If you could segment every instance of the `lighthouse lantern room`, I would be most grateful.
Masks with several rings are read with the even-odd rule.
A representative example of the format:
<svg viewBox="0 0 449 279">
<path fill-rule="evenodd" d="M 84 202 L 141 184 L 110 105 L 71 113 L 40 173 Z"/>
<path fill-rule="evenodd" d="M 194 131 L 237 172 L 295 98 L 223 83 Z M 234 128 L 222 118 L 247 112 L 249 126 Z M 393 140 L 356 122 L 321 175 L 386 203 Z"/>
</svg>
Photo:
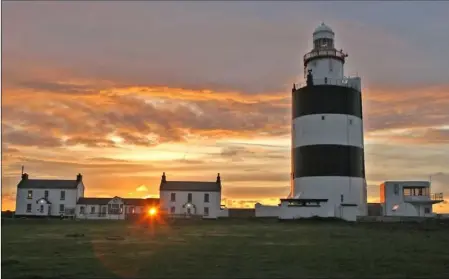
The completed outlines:
<svg viewBox="0 0 449 279">
<path fill-rule="evenodd" d="M 342 81 L 344 77 L 344 67 L 345 59 L 348 55 L 341 50 L 337 50 L 335 47 L 334 42 L 335 35 L 332 29 L 323 23 L 321 23 L 315 30 L 313 33 L 313 48 L 311 51 L 304 55 L 304 76 L 305 78 L 309 72 L 313 75 L 314 84 L 335 84 Z"/>
</svg>

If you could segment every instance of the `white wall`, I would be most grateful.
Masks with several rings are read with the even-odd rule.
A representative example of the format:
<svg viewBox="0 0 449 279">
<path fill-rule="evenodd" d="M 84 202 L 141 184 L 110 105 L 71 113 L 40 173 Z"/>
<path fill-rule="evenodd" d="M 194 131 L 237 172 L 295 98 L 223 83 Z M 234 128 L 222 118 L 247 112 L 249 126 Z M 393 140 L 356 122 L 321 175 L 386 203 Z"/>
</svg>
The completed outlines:
<svg viewBox="0 0 449 279">
<path fill-rule="evenodd" d="M 303 207 L 293 206 L 289 207 L 286 203 L 282 203 L 280 207 L 280 213 L 279 218 L 282 219 L 292 219 L 309 218 L 317 216 L 322 217 L 333 217 L 335 216 L 334 212 L 329 210 L 327 206 L 317 207 Z"/>
<path fill-rule="evenodd" d="M 182 207 L 187 203 L 188 199 L 188 193 L 192 193 L 192 204 L 196 206 L 196 215 L 204 215 L 204 208 L 207 207 L 209 208 L 209 216 L 204 216 L 204 218 L 218 218 L 222 213 L 220 212 L 221 202 L 221 192 L 205 192 L 194 191 L 190 192 L 184 191 L 160 191 L 160 208 L 164 210 L 170 214 L 171 207 L 175 207 L 175 214 L 183 214 L 187 213 L 187 209 Z M 207 203 L 204 202 L 204 195 L 207 193 L 209 194 L 209 202 Z M 174 202 L 171 201 L 171 193 L 176 193 L 176 201 Z M 192 213 L 193 215 L 193 208 Z"/>
<path fill-rule="evenodd" d="M 45 191 L 47 190 L 49 193 L 47 200 L 51 203 L 51 216 L 61 216 L 60 208 L 59 204 L 64 204 L 65 208 L 75 208 L 76 206 L 78 191 L 78 189 L 27 189 L 19 188 L 17 189 L 16 204 L 16 215 L 40 215 L 38 212 L 39 205 L 35 202 L 40 199 L 45 197 Z M 31 213 L 26 212 L 27 204 L 31 203 L 32 209 Z M 65 191 L 65 200 L 61 200 L 60 195 L 61 191 Z M 28 199 L 28 191 L 31 190 L 32 192 L 32 199 Z"/>
<path fill-rule="evenodd" d="M 294 179 L 294 195 L 301 193 L 301 198 L 316 199 L 328 199 L 329 210 L 329 214 L 333 214 L 336 207 L 340 206 L 341 203 L 354 203 L 358 205 L 357 211 L 361 214 L 367 213 L 366 212 L 367 203 L 365 195 L 365 190 L 366 184 L 364 178 L 348 177 L 338 177 L 330 176 L 326 177 L 300 177 Z M 343 193 L 343 202 L 341 202 L 341 196 Z"/>
<path fill-rule="evenodd" d="M 256 204 L 255 207 L 255 217 L 279 217 L 280 215 L 280 206 L 269 206 L 258 204 Z"/>
<path fill-rule="evenodd" d="M 306 71 L 307 76 L 308 70 L 312 70 L 313 80 L 314 78 L 314 84 L 324 84 L 324 78 L 327 77 L 328 79 L 328 84 L 332 84 L 332 80 L 337 79 L 342 79 L 344 76 L 344 65 L 340 60 L 333 58 L 318 58 L 320 59 L 315 59 L 311 61 L 307 64 Z M 325 53 L 325 50 L 320 50 L 320 53 Z M 334 53 L 334 50 L 329 52 Z"/>
<path fill-rule="evenodd" d="M 351 115 L 333 114 L 315 114 L 311 115 L 307 115 L 295 118 L 292 123 L 293 127 L 293 131 L 292 135 L 293 139 L 293 147 L 297 147 L 310 145 L 327 144 L 349 145 L 363 148 L 363 128 L 362 119 Z M 322 118 L 324 115 L 324 121 Z"/>
</svg>

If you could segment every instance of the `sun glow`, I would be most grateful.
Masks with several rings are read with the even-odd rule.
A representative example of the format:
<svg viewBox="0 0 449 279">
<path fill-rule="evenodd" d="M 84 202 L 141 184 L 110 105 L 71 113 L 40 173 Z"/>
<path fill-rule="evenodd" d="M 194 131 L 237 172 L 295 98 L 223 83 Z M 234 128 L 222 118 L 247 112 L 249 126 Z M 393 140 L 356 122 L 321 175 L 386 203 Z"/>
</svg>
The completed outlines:
<svg viewBox="0 0 449 279">
<path fill-rule="evenodd" d="M 148 210 L 148 214 L 151 216 L 155 216 L 157 213 L 157 209 L 155 208 L 151 208 Z"/>
</svg>

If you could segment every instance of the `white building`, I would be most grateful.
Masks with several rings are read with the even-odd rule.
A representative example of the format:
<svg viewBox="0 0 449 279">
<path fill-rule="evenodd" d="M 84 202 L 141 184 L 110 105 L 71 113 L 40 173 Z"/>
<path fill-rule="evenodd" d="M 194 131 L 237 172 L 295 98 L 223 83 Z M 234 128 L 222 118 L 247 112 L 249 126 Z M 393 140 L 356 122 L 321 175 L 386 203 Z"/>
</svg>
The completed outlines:
<svg viewBox="0 0 449 279">
<path fill-rule="evenodd" d="M 227 217 L 228 214 L 227 209 L 221 209 L 221 179 L 219 173 L 215 182 L 182 181 L 168 181 L 164 171 L 160 185 L 160 209 L 170 215 L 177 216 L 201 216 L 204 218 L 212 218 Z"/>
<path fill-rule="evenodd" d="M 117 196 L 112 198 L 80 198 L 76 206 L 76 218 L 81 219 L 103 219 L 121 220 L 133 218 L 147 213 L 150 209 L 159 205 L 159 199 L 155 198 L 142 199 L 136 198 L 122 198 Z"/>
<path fill-rule="evenodd" d="M 74 216 L 77 202 L 79 198 L 84 196 L 84 186 L 81 173 L 77 175 L 76 179 L 72 180 L 60 180 L 38 179 L 29 179 L 28 173 L 23 173 L 22 178 L 17 187 L 16 206 L 15 216 L 58 216 L 62 215 L 69 216 Z"/>
<path fill-rule="evenodd" d="M 432 205 L 444 201 L 442 193 L 431 194 L 430 181 L 386 181 L 380 185 L 380 202 L 382 206 L 384 216 L 396 216 L 419 217 L 432 217 L 436 215 L 433 212 Z"/>
</svg>

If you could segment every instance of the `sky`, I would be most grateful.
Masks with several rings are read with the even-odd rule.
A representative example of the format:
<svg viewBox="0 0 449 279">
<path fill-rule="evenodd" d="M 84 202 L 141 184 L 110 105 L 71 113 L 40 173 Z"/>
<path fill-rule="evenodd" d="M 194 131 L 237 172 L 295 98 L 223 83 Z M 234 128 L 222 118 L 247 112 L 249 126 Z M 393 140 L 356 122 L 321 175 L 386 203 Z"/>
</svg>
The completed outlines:
<svg viewBox="0 0 449 279">
<path fill-rule="evenodd" d="M 218 172 L 222 175 L 224 203 L 232 207 L 253 207 L 256 202 L 274 204 L 289 194 L 291 99 L 291 85 L 303 81 L 303 55 L 311 49 L 313 29 L 323 21 L 336 32 L 336 46 L 349 54 L 345 67 L 345 75 L 359 75 L 362 79 L 366 169 L 369 202 L 379 201 L 379 184 L 387 180 L 432 180 L 432 192 L 443 192 L 449 201 L 449 34 L 449 2 L 380 2 L 278 2 L 261 1 L 193 2 L 130 2 L 108 1 L 38 2 L 2 2 L 2 210 L 15 208 L 16 188 L 23 164 L 30 178 L 73 179 L 82 172 L 87 196 L 157 197 L 162 172 L 166 172 L 167 180 L 215 181 Z M 449 212 L 449 203 L 434 205 L 434 211 Z"/>
</svg>

